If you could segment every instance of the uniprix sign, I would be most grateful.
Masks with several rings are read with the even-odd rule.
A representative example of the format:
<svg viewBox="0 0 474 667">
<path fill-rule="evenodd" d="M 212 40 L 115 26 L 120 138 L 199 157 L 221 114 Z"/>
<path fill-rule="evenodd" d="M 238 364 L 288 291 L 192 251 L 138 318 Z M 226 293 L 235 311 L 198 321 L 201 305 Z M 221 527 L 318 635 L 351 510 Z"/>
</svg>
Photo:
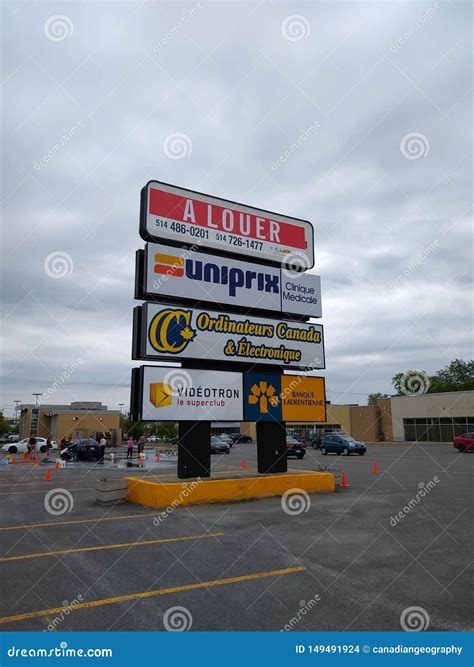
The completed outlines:
<svg viewBox="0 0 474 667">
<path fill-rule="evenodd" d="M 273 311 L 279 314 L 299 315 L 309 317 L 321 317 L 321 301 L 320 278 L 307 272 L 295 272 L 268 265 L 264 266 L 235 259 L 218 256 L 192 249 L 177 249 L 159 244 L 146 244 L 144 256 L 143 286 L 138 285 L 142 275 L 141 271 L 137 271 L 137 298 L 182 299 L 194 304 L 205 303 L 216 303 L 224 305 L 231 305 L 238 309 L 255 309 Z"/>
<path fill-rule="evenodd" d="M 133 347 L 136 358 L 155 360 L 180 361 L 184 359 L 241 362 L 256 364 L 272 364 L 287 368 L 306 369 L 320 369 L 325 367 L 324 360 L 323 327 L 317 324 L 285 321 L 219 312 L 147 303 L 137 308 L 139 341 L 134 341 Z"/>
<path fill-rule="evenodd" d="M 288 263 L 301 269 L 310 269 L 314 264 L 314 244 L 312 224 L 307 221 L 278 214 L 151 180 L 141 191 L 140 234 L 144 240 L 179 244 L 197 245 L 233 254 L 238 254 L 283 264 Z"/>
</svg>

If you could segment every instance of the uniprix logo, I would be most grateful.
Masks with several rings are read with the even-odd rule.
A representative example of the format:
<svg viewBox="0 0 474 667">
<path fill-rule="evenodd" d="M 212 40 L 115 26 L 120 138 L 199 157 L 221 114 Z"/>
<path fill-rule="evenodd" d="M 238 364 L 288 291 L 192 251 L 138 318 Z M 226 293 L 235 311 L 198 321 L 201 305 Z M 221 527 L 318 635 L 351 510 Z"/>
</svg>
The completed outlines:
<svg viewBox="0 0 474 667">
<path fill-rule="evenodd" d="M 154 272 L 178 278 L 183 277 L 193 280 L 228 286 L 229 297 L 235 297 L 238 289 L 256 289 L 262 292 L 280 294 L 280 276 L 259 271 L 245 270 L 236 267 L 220 266 L 212 262 L 208 262 L 164 254 L 156 252 L 155 259 Z"/>
</svg>

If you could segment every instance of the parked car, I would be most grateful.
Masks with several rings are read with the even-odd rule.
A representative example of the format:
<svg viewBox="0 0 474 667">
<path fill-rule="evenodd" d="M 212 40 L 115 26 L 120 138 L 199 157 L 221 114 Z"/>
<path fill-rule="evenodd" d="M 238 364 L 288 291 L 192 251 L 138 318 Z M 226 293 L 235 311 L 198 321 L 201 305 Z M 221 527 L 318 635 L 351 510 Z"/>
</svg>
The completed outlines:
<svg viewBox="0 0 474 667">
<path fill-rule="evenodd" d="M 12 434 L 8 436 L 8 441 L 11 442 L 16 442 L 20 439 L 19 438 L 18 434 Z"/>
<path fill-rule="evenodd" d="M 305 456 L 306 451 L 305 447 L 303 443 L 292 436 L 286 436 L 286 451 L 287 457 L 295 456 L 296 458 L 301 459 Z"/>
<path fill-rule="evenodd" d="M 340 430 L 327 429 L 319 433 L 314 434 L 311 438 L 308 439 L 307 446 L 311 446 L 315 449 L 320 449 L 322 439 L 327 435 L 332 434 L 341 434 Z"/>
<path fill-rule="evenodd" d="M 218 436 L 212 436 L 210 441 L 211 445 L 211 454 L 230 454 L 230 447 L 228 443 L 224 441 Z"/>
<path fill-rule="evenodd" d="M 453 447 L 457 449 L 461 453 L 468 451 L 474 451 L 474 433 L 467 433 L 460 436 L 456 436 L 453 440 Z"/>
<path fill-rule="evenodd" d="M 238 434 L 234 434 L 230 436 L 233 438 L 233 443 L 236 444 L 245 444 L 253 442 L 253 440 L 250 436 L 246 435 Z"/>
<path fill-rule="evenodd" d="M 353 454 L 364 455 L 367 451 L 364 443 L 356 440 L 349 436 L 341 434 L 331 434 L 324 436 L 321 442 L 320 450 L 323 455 L 330 453 L 335 453 L 338 455 L 348 455 Z"/>
<path fill-rule="evenodd" d="M 97 441 L 91 438 L 83 439 L 74 440 L 68 449 L 74 460 L 86 460 L 90 459 L 98 461 L 103 459 L 105 452 L 105 446 L 100 446 Z"/>
<path fill-rule="evenodd" d="M 219 437 L 222 441 L 226 443 L 231 447 L 233 446 L 234 442 L 231 436 L 227 434 L 221 434 L 218 436 L 215 437 Z"/>
<path fill-rule="evenodd" d="M 7 452 L 13 454 L 19 453 L 23 453 L 28 451 L 28 442 L 29 438 L 25 438 L 20 441 L 13 443 L 8 443 L 2 446 L 2 451 Z M 47 440 L 44 438 L 35 436 L 36 438 L 36 443 L 37 451 L 42 453 L 46 452 L 46 444 Z M 57 450 L 57 443 L 53 440 L 50 447 Z"/>
</svg>

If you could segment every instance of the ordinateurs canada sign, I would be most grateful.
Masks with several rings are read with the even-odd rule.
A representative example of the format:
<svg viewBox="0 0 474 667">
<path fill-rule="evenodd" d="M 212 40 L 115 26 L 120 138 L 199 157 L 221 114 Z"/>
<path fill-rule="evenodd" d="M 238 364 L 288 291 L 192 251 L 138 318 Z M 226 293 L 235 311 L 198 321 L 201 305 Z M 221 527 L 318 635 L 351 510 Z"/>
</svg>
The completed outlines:
<svg viewBox="0 0 474 667">
<path fill-rule="evenodd" d="M 196 245 L 211 248 L 224 252 L 244 255 L 280 263 L 284 263 L 286 257 L 290 256 L 296 265 L 299 257 L 301 268 L 311 268 L 314 264 L 314 254 L 313 225 L 307 221 L 289 217 L 155 181 L 151 181 L 141 191 L 140 234 L 144 240 L 163 242 L 177 245 L 182 244 Z"/>
<path fill-rule="evenodd" d="M 306 272 L 296 272 L 269 265 L 265 266 L 240 260 L 213 255 L 201 251 L 173 248 L 160 244 L 147 243 L 145 248 L 144 261 L 143 287 L 137 283 L 137 295 L 145 298 L 156 297 L 173 300 L 177 298 L 193 302 L 209 302 L 233 306 L 237 308 L 250 308 L 311 317 L 322 317 L 321 302 L 320 277 Z"/>
<path fill-rule="evenodd" d="M 298 323 L 211 311 L 166 306 L 162 304 L 146 303 L 141 308 L 141 339 L 133 349 L 138 350 L 137 359 L 158 359 L 179 361 L 183 359 L 203 359 L 217 361 L 275 364 L 289 368 L 300 368 L 321 369 L 325 367 L 324 360 L 323 329 L 321 325 L 309 323 Z"/>
</svg>

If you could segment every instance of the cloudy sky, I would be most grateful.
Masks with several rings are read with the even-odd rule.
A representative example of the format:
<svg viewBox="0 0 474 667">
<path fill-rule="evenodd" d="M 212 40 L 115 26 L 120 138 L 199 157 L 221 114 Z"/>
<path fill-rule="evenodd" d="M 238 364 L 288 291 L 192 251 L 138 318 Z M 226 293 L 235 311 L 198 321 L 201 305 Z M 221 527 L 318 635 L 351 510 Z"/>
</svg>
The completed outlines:
<svg viewBox="0 0 474 667">
<path fill-rule="evenodd" d="M 148 180 L 155 179 L 313 221 L 315 228 L 316 273 L 322 276 L 328 395 L 333 402 L 365 403 L 369 391 L 390 391 L 390 379 L 396 372 L 413 368 L 434 372 L 456 357 L 471 357 L 471 105 L 471 5 L 467 2 L 280 2 L 17 2 L 3 2 L 2 140 L 3 220 L 2 246 L 3 324 L 2 409 L 11 416 L 14 399 L 31 402 L 33 392 L 46 392 L 56 379 L 62 382 L 50 401 L 101 400 L 112 408 L 129 400 L 130 353 L 135 250 L 143 244 L 138 235 L 139 191 Z"/>
</svg>

